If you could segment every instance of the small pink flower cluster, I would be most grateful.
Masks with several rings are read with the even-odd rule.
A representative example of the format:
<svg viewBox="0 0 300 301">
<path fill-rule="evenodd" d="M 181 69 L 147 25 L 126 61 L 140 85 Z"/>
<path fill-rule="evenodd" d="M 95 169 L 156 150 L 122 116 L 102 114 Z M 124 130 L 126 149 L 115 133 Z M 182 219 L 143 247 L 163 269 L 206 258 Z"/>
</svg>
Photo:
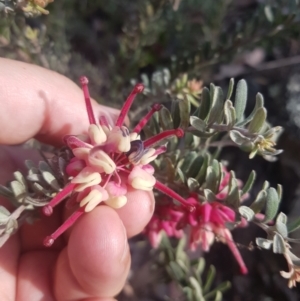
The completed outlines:
<svg viewBox="0 0 300 301">
<path fill-rule="evenodd" d="M 148 237 L 153 247 L 157 247 L 161 240 L 163 231 L 170 237 L 175 237 L 180 238 L 184 233 L 182 229 L 189 228 L 189 248 L 194 251 L 199 244 L 204 251 L 209 251 L 210 247 L 213 243 L 216 237 L 221 241 L 228 245 L 240 266 L 241 273 L 246 274 L 247 268 L 234 242 L 230 230 L 226 227 L 226 223 L 235 223 L 235 211 L 220 202 L 228 195 L 228 184 L 230 176 L 227 170 L 223 169 L 224 176 L 219 188 L 219 192 L 216 196 L 216 201 L 201 203 L 196 195 L 191 196 L 186 201 L 196 209 L 191 212 L 175 206 L 170 203 L 157 206 L 154 215 L 147 226 L 144 232 Z"/>
<path fill-rule="evenodd" d="M 142 142 L 139 134 L 154 113 L 160 109 L 161 105 L 154 105 L 151 110 L 136 126 L 131 133 L 124 124 L 125 118 L 136 95 L 143 91 L 143 85 L 137 84 L 127 99 L 114 126 L 109 124 L 104 116 L 100 116 L 99 122 L 95 119 L 87 86 L 88 82 L 87 77 L 81 77 L 81 83 L 84 94 L 89 121 L 88 136 L 78 136 L 70 135 L 65 137 L 65 142 L 72 151 L 74 156 L 67 166 L 66 171 L 70 178 L 70 182 L 43 208 L 43 212 L 47 217 L 51 215 L 55 206 L 67 197 L 71 196 L 69 202 L 77 205 L 78 209 L 52 234 L 44 240 L 44 246 L 51 246 L 55 240 L 59 236 L 67 229 L 84 213 L 90 212 L 102 202 L 113 208 L 119 208 L 125 205 L 127 201 L 126 193 L 128 185 L 136 189 L 150 191 L 155 187 L 165 193 L 170 194 L 182 204 L 187 205 L 186 201 L 163 184 L 157 181 L 153 175 L 154 169 L 149 163 L 166 150 L 165 146 L 154 148 L 153 145 L 163 139 L 173 136 L 182 137 L 185 133 L 180 129 L 168 130 L 160 133 Z"/>
</svg>

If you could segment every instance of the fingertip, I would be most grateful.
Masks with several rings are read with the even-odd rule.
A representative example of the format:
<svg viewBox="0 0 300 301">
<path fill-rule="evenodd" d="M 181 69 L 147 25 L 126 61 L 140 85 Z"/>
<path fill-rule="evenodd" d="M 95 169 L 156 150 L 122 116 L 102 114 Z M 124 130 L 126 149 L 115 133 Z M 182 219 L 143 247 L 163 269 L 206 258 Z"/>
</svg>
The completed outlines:
<svg viewBox="0 0 300 301">
<path fill-rule="evenodd" d="M 130 264 L 130 257 L 125 228 L 116 212 L 112 209 L 106 206 L 99 206 L 91 212 L 83 216 L 75 225 L 70 236 L 68 247 L 68 253 L 71 269 L 74 275 L 84 290 L 93 296 L 107 297 L 111 297 L 117 294 L 122 288 L 126 279 Z"/>
<path fill-rule="evenodd" d="M 143 230 L 150 220 L 153 214 L 154 210 L 155 203 L 153 193 L 152 191 L 147 191 L 137 190 L 130 187 L 129 186 L 127 195 L 128 201 L 126 205 L 120 209 L 116 210 L 122 221 L 125 227 L 129 238 L 138 234 Z"/>
</svg>

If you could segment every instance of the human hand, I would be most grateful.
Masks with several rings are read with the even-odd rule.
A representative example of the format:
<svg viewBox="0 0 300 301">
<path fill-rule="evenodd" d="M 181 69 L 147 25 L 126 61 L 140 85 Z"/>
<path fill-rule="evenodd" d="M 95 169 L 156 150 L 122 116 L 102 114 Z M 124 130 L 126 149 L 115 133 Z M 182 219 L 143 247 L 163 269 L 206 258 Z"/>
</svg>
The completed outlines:
<svg viewBox="0 0 300 301">
<path fill-rule="evenodd" d="M 130 255 L 127 239 L 141 232 L 150 219 L 154 208 L 154 201 L 152 193 L 128 189 L 128 202 L 123 208 L 115 210 L 107 206 L 99 206 L 89 213 L 81 217 L 65 237 L 59 238 L 50 249 L 43 246 L 43 239 L 61 225 L 65 210 L 55 210 L 51 218 L 45 216 L 32 225 L 23 225 L 16 235 L 12 236 L 0 250 L 0 301 L 51 301 L 110 301 L 123 288 L 130 266 Z M 89 124 L 82 92 L 73 82 L 54 72 L 35 66 L 0 58 L 0 104 L 0 144 L 19 144 L 33 137 L 50 144 L 59 145 L 66 134 L 79 134 L 86 130 Z M 19 168 L 25 159 L 32 159 L 33 151 L 3 146 L 0 149 L 0 183 L 3 184 L 10 180 L 13 172 Z M 117 117 L 117 111 L 94 103 L 94 112 L 104 114 L 111 121 Z M 6 201 L 0 198 L 1 205 Z"/>
</svg>

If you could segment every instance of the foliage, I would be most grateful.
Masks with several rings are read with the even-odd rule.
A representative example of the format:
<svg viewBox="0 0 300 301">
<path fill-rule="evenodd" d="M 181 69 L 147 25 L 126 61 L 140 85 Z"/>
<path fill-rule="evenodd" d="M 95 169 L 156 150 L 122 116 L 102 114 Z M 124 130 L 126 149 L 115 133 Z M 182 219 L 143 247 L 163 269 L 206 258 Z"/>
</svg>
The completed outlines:
<svg viewBox="0 0 300 301">
<path fill-rule="evenodd" d="M 255 5 L 246 10 L 238 1 L 218 0 L 213 2 L 197 0 L 173 1 L 166 0 L 110 1 L 57 1 L 47 7 L 51 12 L 47 18 L 31 19 L 31 17 L 48 13 L 44 7 L 52 1 L 22 1 L 0 0 L 0 55 L 40 65 L 67 75 L 75 80 L 84 73 L 90 77 L 92 94 L 112 102 L 117 106 L 128 86 L 141 81 L 144 85 L 143 101 L 134 106 L 129 116 L 134 125 L 149 108 L 159 102 L 161 106 L 144 128 L 142 135 L 145 140 L 164 131 L 180 128 L 186 133 L 184 138 L 173 137 L 168 139 L 166 150 L 153 163 L 156 179 L 164 184 L 185 199 L 193 197 L 202 209 L 204 205 L 218 203 L 234 212 L 234 220 L 222 225 L 224 229 L 230 230 L 248 223 L 256 224 L 266 232 L 267 238 L 256 238 L 257 246 L 284 255 L 290 272 L 281 272 L 282 276 L 289 279 L 289 287 L 294 286 L 300 279 L 300 260 L 292 251 L 291 243 L 299 242 L 288 235 L 300 226 L 299 218 L 292 221 L 279 209 L 283 191 L 280 185 L 273 189 L 267 180 L 253 198 L 251 193 L 251 204 L 244 203 L 244 198 L 248 196 L 256 177 L 255 171 L 251 172 L 245 184 L 241 184 L 234 171 L 228 171 L 228 181 L 224 182 L 227 163 L 219 158 L 224 147 L 233 146 L 249 154 L 250 159 L 259 156 L 273 162 L 283 150 L 276 150 L 275 146 L 282 129 L 269 123 L 263 95 L 258 93 L 251 113 L 247 115 L 245 110 L 248 99 L 248 89 L 246 81 L 242 79 L 235 84 L 234 79 L 230 79 L 226 93 L 220 86 L 214 84 L 204 87 L 204 83 L 213 78 L 213 67 L 230 60 L 237 54 L 257 46 L 262 47 L 267 55 L 273 56 L 276 45 L 286 45 L 279 50 L 285 53 L 288 39 L 299 39 L 299 1 L 254 1 Z M 15 179 L 7 186 L 0 186 L 0 193 L 8 198 L 16 208 L 12 213 L 0 206 L 0 246 L 24 223 L 37 217 L 38 208 L 47 204 L 69 181 L 64 169 L 73 156 L 68 148 L 57 152 L 51 159 L 46 159 L 37 166 L 27 161 L 28 175 L 15 172 Z M 192 262 L 184 250 L 185 240 L 181 239 L 175 249 L 166 236 L 161 242 L 158 267 L 163 267 L 166 279 L 175 281 L 187 300 L 222 300 L 222 291 L 229 287 L 228 282 L 211 290 L 215 272 L 211 266 L 207 275 L 203 278 L 204 258 Z M 156 213 L 165 206 L 165 198 L 160 191 L 156 191 Z M 177 220 L 175 230 L 189 232 L 194 226 L 186 222 L 183 227 Z M 168 201 L 173 205 L 172 210 L 186 212 L 170 195 Z M 213 229 L 214 237 L 229 245 L 229 241 Z M 169 216 L 160 216 L 161 220 L 172 221 Z"/>
</svg>

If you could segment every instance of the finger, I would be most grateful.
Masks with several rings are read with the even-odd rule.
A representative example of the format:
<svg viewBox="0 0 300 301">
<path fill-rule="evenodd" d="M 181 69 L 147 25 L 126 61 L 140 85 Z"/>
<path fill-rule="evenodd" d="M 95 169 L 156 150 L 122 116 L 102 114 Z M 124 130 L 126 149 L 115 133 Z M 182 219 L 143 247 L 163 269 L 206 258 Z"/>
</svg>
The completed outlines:
<svg viewBox="0 0 300 301">
<path fill-rule="evenodd" d="M 17 280 L 16 276 L 18 271 L 18 260 L 20 252 L 19 243 L 17 235 L 15 235 L 8 240 L 0 249 L 0 300 L 17 300 L 15 299 Z"/>
<path fill-rule="evenodd" d="M 121 208 L 116 210 L 122 221 L 125 227 L 129 238 L 140 233 L 143 230 L 150 220 L 153 214 L 154 208 L 154 199 L 153 192 L 138 190 L 128 186 L 128 190 L 127 197 L 128 201 L 126 205 Z"/>
<path fill-rule="evenodd" d="M 82 91 L 72 81 L 57 73 L 40 67 L 6 59 L 0 58 L 0 65 L 1 69 L 0 78 L 0 99 L 1 103 L 0 118 L 0 128 L 5 130 L 0 131 L 0 143 L 5 144 L 14 144 L 21 143 L 35 136 L 42 140 L 54 144 L 61 144 L 63 136 L 67 134 L 79 134 L 86 131 L 88 126 L 88 120 Z M 105 115 L 111 124 L 118 114 L 116 110 L 99 105 L 93 102 L 94 111 L 96 116 Z"/>
<path fill-rule="evenodd" d="M 53 274 L 53 269 L 59 253 L 48 250 L 46 251 L 41 251 L 29 252 L 22 255 L 20 259 L 19 266 L 18 278 L 17 287 L 16 294 L 17 292 L 17 298 L 13 300 L 24 301 L 39 301 L 44 299 L 49 300 L 55 300 L 52 290 Z"/>
<path fill-rule="evenodd" d="M 80 218 L 73 228 L 68 245 L 67 250 L 63 251 L 58 261 L 55 276 L 55 293 L 58 300 L 75 300 L 94 297 L 112 297 L 120 291 L 124 284 L 128 273 L 130 262 L 130 257 L 125 228 L 116 212 L 112 209 L 106 206 L 99 206 L 89 213 Z"/>
</svg>

